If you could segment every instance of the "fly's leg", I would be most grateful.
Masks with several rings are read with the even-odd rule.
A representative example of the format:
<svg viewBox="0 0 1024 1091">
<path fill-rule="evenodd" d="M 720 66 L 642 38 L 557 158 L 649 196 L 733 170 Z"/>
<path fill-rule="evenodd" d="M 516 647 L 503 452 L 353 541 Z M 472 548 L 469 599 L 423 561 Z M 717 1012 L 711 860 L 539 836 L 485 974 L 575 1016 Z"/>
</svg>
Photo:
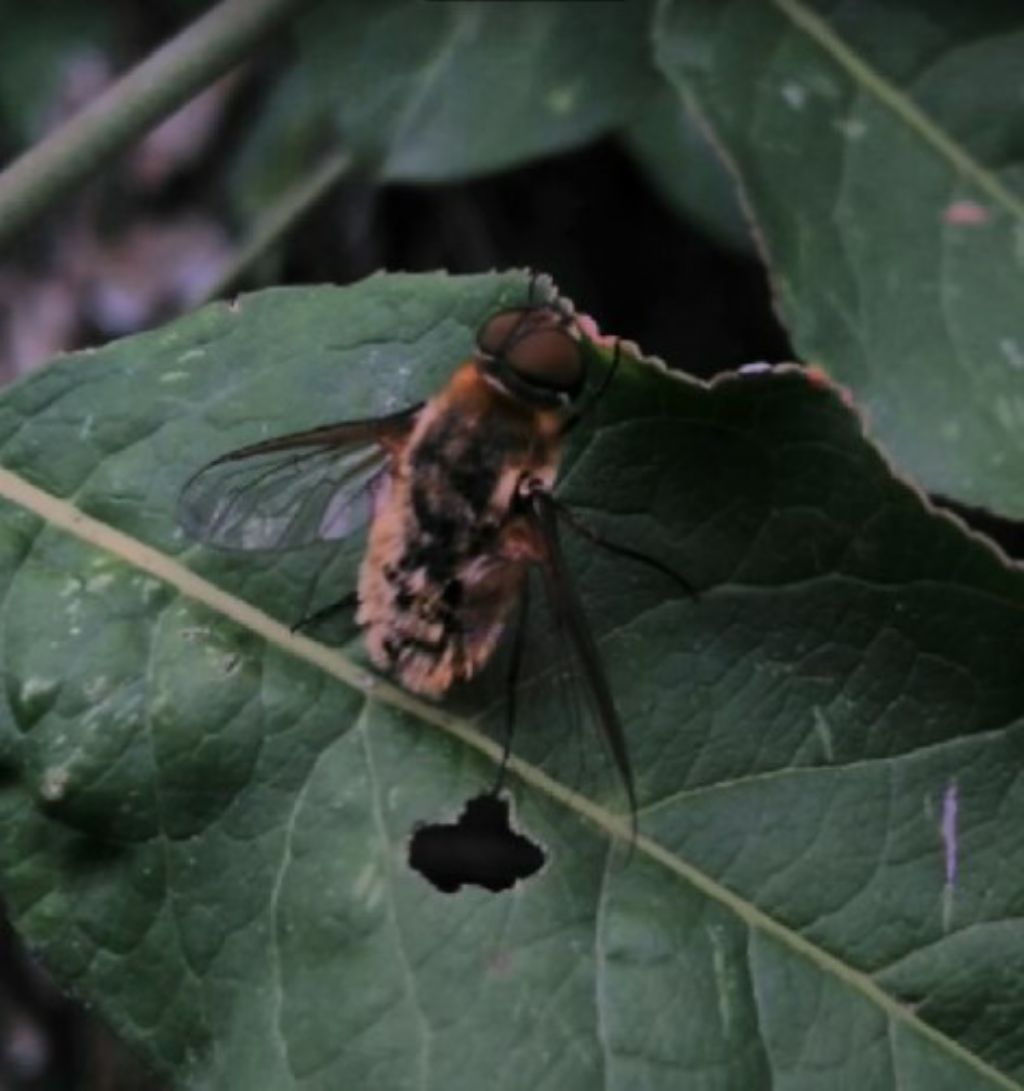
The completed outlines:
<svg viewBox="0 0 1024 1091">
<path fill-rule="evenodd" d="M 618 368 L 621 356 L 621 340 L 616 340 L 611 364 L 601 380 L 597 388 L 589 398 L 563 422 L 559 432 L 560 436 L 564 436 L 570 432 L 604 395 L 613 379 Z"/>
<path fill-rule="evenodd" d="M 612 553 L 646 565 L 650 568 L 674 580 L 685 592 L 689 597 L 698 598 L 698 593 L 693 584 L 675 570 L 658 560 L 631 548 L 610 541 L 590 527 L 573 513 L 569 507 L 552 496 L 551 501 L 557 514 L 569 527 L 595 544 Z"/>
<path fill-rule="evenodd" d="M 359 602 L 357 591 L 351 591 L 342 598 L 319 609 L 310 614 L 306 615 L 294 623 L 291 627 L 291 632 L 296 632 L 327 620 L 341 614 L 355 609 Z"/>
<path fill-rule="evenodd" d="M 507 689 L 501 761 L 492 794 L 497 795 L 503 786 L 511 751 L 512 738 L 515 726 L 517 692 L 520 672 L 522 664 L 529 605 L 529 579 L 526 579 L 523 585 L 515 627 L 509 661 L 506 682 Z"/>
<path fill-rule="evenodd" d="M 596 717 L 596 723 L 620 774 L 628 799 L 634 835 L 637 828 L 638 807 L 634 781 L 625 736 L 594 634 L 586 618 L 581 601 L 575 589 L 559 539 L 559 510 L 557 502 L 547 489 L 535 482 L 525 483 L 531 519 L 543 545 L 545 559 L 541 566 L 550 604 L 557 624 L 569 642 L 573 662 L 580 672 L 579 676 L 589 692 L 590 706 Z"/>
</svg>

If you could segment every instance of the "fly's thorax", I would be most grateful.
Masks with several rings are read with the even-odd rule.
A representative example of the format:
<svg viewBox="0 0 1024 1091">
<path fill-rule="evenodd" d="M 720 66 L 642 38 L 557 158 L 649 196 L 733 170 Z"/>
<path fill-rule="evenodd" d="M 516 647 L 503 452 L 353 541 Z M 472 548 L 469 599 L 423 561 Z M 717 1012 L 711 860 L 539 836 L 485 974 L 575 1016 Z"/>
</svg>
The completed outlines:
<svg viewBox="0 0 1024 1091">
<path fill-rule="evenodd" d="M 527 406 L 492 384 L 471 361 L 456 372 L 445 389 L 427 404 L 406 451 L 407 472 L 422 491 L 447 492 L 452 503 L 464 502 L 474 517 L 501 522 L 511 507 L 520 477 L 534 476 L 551 488 L 557 473 L 564 415 L 560 410 Z"/>
</svg>

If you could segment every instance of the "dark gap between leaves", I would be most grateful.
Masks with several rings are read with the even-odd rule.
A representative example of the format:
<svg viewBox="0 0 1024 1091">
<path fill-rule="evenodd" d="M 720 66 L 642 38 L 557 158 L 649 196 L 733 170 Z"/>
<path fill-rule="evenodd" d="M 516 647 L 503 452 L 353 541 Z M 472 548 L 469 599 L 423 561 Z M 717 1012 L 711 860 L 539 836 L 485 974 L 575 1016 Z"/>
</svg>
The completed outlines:
<svg viewBox="0 0 1024 1091">
<path fill-rule="evenodd" d="M 972 507 L 937 494 L 930 494 L 930 498 L 936 506 L 957 516 L 971 529 L 985 536 L 998 545 L 1007 556 L 1016 560 L 1024 559 L 1024 522 L 1016 521 L 980 508 Z"/>
</svg>

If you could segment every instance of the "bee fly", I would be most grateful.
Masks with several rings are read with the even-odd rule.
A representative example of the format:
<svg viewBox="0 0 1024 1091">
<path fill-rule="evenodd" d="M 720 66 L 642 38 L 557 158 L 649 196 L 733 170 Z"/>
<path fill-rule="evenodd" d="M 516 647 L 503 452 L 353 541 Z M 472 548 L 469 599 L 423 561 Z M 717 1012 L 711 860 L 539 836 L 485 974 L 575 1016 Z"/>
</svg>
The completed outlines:
<svg viewBox="0 0 1024 1091">
<path fill-rule="evenodd" d="M 286 549 L 345 537 L 369 522 L 369 534 L 356 594 L 297 623 L 304 627 L 339 609 L 355 605 L 371 661 L 411 691 L 434 698 L 476 675 L 488 662 L 515 614 L 509 669 L 505 746 L 508 754 L 526 623 L 530 570 L 539 569 L 571 677 L 610 748 L 635 818 L 636 800 L 626 743 L 596 644 L 571 579 L 558 536 L 561 521 L 613 551 L 651 565 L 689 588 L 687 583 L 657 561 L 599 538 L 553 496 L 563 439 L 612 379 L 620 352 L 588 398 L 585 394 L 593 353 L 564 302 L 534 303 L 534 282 L 526 305 L 493 314 L 478 331 L 476 351 L 430 400 L 389 416 L 337 423 L 260 442 L 225 454 L 198 471 L 184 487 L 179 503 L 179 520 L 190 536 L 222 548 L 246 550 Z"/>
</svg>

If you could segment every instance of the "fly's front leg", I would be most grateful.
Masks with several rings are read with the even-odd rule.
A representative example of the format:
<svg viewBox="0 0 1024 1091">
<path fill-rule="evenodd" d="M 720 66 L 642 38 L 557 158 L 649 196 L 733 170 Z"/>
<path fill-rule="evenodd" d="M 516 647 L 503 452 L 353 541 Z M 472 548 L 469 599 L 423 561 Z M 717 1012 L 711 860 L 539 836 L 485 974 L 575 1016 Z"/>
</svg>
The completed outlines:
<svg viewBox="0 0 1024 1091">
<path fill-rule="evenodd" d="M 699 594 L 692 583 L 668 565 L 637 550 L 612 542 L 586 524 L 566 505 L 552 496 L 550 500 L 558 517 L 572 529 L 598 546 L 612 553 L 643 564 L 674 580 L 690 597 L 696 598 Z"/>
<path fill-rule="evenodd" d="M 618 369 L 621 357 L 621 341 L 617 339 L 615 343 L 611 364 L 599 382 L 597 389 L 593 391 L 583 404 L 573 411 L 564 421 L 559 431 L 559 437 L 565 437 L 597 403 L 605 394 L 613 379 Z"/>
</svg>

